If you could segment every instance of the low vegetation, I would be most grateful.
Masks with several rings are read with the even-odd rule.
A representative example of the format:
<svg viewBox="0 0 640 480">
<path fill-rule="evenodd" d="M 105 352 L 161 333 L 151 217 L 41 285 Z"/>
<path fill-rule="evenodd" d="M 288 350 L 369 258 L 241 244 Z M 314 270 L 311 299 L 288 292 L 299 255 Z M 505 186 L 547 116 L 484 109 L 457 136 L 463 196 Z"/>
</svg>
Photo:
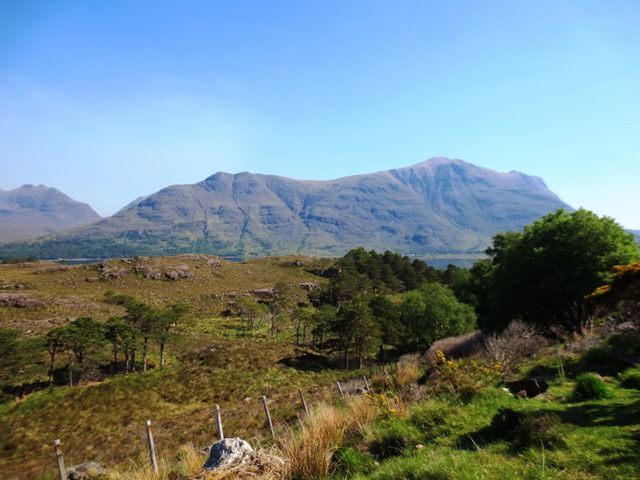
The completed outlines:
<svg viewBox="0 0 640 480">
<path fill-rule="evenodd" d="M 595 261 L 584 265 L 577 254 L 580 273 L 592 268 L 588 283 L 551 268 L 576 288 L 564 288 L 564 297 L 533 314 L 527 299 L 503 296 L 509 307 L 494 308 L 507 279 L 526 275 L 531 266 L 518 258 L 560 228 L 579 236 L 610 231 L 615 226 L 586 214 L 557 212 L 519 235 L 497 235 L 489 258 L 468 269 L 434 270 L 422 261 L 387 252 L 383 254 L 358 248 L 335 260 L 296 256 L 267 258 L 235 263 L 204 255 L 152 258 L 137 257 L 75 266 L 37 261 L 5 262 L 0 267 L 0 474 L 4 478 L 55 479 L 51 443 L 60 438 L 68 465 L 94 460 L 108 468 L 107 479 L 166 478 L 188 480 L 196 478 L 378 479 L 391 478 L 634 478 L 637 474 L 640 410 L 640 344 L 637 313 L 638 257 L 622 235 L 608 235 L 613 245 L 598 263 L 591 248 L 581 253 Z M 217 438 L 216 405 L 222 413 L 225 436 L 246 438 L 263 456 L 244 471 L 199 472 L 206 456 L 201 450 Z M 149 471 L 145 420 L 151 419 L 160 461 L 160 474 Z M 535 299 L 547 289 L 543 266 L 554 262 L 543 258 L 535 266 L 540 290 L 531 282 L 525 286 Z M 542 394 L 505 390 L 511 380 L 533 377 Z M 275 423 L 273 437 L 263 412 L 263 398 Z M 566 314 L 563 321 L 538 321 L 543 309 L 552 319 Z M 631 262 L 612 268 L 613 260 Z M 269 463 L 274 454 L 286 461 Z"/>
</svg>

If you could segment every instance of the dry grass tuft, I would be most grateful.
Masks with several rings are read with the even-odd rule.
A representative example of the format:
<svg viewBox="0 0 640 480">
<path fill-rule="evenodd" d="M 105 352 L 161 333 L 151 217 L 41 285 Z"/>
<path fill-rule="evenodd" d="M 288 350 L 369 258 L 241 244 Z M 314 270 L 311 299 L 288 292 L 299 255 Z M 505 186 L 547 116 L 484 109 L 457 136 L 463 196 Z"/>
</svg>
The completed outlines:
<svg viewBox="0 0 640 480">
<path fill-rule="evenodd" d="M 279 441 L 280 451 L 290 461 L 289 472 L 291 477 L 302 480 L 321 478 L 330 475 L 331 461 L 333 454 L 339 445 L 345 431 L 346 423 L 338 408 L 327 404 L 320 404 L 302 423 L 302 428 L 298 429 L 289 428 Z"/>
<path fill-rule="evenodd" d="M 345 420 L 345 431 L 349 433 L 362 433 L 368 424 L 373 423 L 377 413 L 377 409 L 369 397 L 364 395 L 347 397 L 347 412 L 342 413 Z"/>
<path fill-rule="evenodd" d="M 396 373 L 394 379 L 395 387 L 399 389 L 413 383 L 417 382 L 420 376 L 420 372 L 421 362 L 419 354 L 412 354 L 401 357 L 396 367 Z"/>
</svg>

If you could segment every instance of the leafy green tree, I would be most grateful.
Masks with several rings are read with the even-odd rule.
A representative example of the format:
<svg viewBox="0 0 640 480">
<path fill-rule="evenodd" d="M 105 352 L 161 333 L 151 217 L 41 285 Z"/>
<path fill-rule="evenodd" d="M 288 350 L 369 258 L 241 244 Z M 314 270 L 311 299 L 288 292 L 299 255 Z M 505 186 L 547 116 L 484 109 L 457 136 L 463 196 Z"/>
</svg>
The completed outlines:
<svg viewBox="0 0 640 480">
<path fill-rule="evenodd" d="M 369 305 L 371 309 L 374 320 L 379 327 L 380 336 L 382 347 L 387 346 L 398 347 L 406 333 L 405 328 L 400 319 L 400 307 L 383 295 L 377 295 L 370 301 Z M 380 359 L 384 361 L 384 349 L 381 348 Z"/>
<path fill-rule="evenodd" d="M 278 282 L 274 289 L 274 299 L 269 303 L 270 321 L 270 335 L 277 339 L 279 334 L 288 327 L 289 322 L 292 313 L 296 307 L 293 287 L 285 282 Z"/>
<path fill-rule="evenodd" d="M 640 257 L 638 246 L 632 235 L 625 232 L 619 224 L 609 217 L 602 217 L 583 209 L 570 213 L 561 209 L 525 227 L 522 233 L 511 232 L 494 236 L 493 245 L 486 251 L 492 260 L 492 267 L 488 277 L 488 292 L 479 310 L 484 313 L 479 322 L 484 331 L 501 331 L 513 320 L 518 319 L 536 325 L 549 333 L 581 332 L 591 319 L 594 311 L 593 304 L 585 297 L 597 287 L 605 282 L 614 266 L 632 262 Z"/>
<path fill-rule="evenodd" d="M 311 306 L 305 306 L 296 309 L 292 314 L 292 320 L 294 321 L 296 341 L 296 345 L 299 345 L 307 339 L 308 334 L 312 331 L 314 323 L 314 315 L 316 311 L 315 307 Z"/>
<path fill-rule="evenodd" d="M 79 317 L 64 327 L 64 342 L 68 350 L 72 352 L 78 364 L 82 367 L 88 359 L 103 346 L 105 329 L 104 324 L 90 317 Z"/>
<path fill-rule="evenodd" d="M 190 306 L 186 302 L 178 301 L 167 308 L 158 310 L 153 310 L 152 315 L 152 319 L 154 323 L 154 329 L 153 337 L 159 346 L 160 366 L 164 368 L 165 362 L 164 350 L 166 344 L 172 336 L 171 329 L 178 327 L 181 322 L 187 315 L 190 310 Z"/>
<path fill-rule="evenodd" d="M 335 319 L 337 309 L 334 305 L 326 304 L 315 307 L 313 314 L 313 322 L 314 326 L 311 333 L 312 335 L 312 346 L 322 351 L 327 349 L 329 346 L 328 341 L 330 337 L 331 327 Z"/>
<path fill-rule="evenodd" d="M 413 291 L 408 293 L 404 302 L 401 307 L 401 320 L 406 330 L 406 335 L 403 343 L 406 349 L 413 350 L 426 350 L 435 341 L 446 337 L 460 335 L 474 330 L 476 323 L 476 317 L 472 307 L 457 300 L 452 290 L 438 283 L 431 283 L 425 285 L 422 289 Z"/>
<path fill-rule="evenodd" d="M 20 331 L 3 327 L 0 327 L 0 380 L 7 380 L 10 376 L 14 374 L 15 367 L 19 363 L 17 358 L 19 348 L 18 343 L 19 341 Z"/>
<path fill-rule="evenodd" d="M 148 305 L 133 299 L 128 299 L 125 305 L 126 313 L 124 320 L 133 326 L 139 333 L 142 343 L 143 367 L 145 373 L 147 369 L 147 364 L 148 348 L 150 340 L 155 333 L 158 325 L 156 312 Z"/>
<path fill-rule="evenodd" d="M 65 340 L 66 330 L 65 332 L 65 327 L 59 326 L 51 329 L 45 336 L 45 348 L 50 357 L 49 378 L 50 383 L 53 383 L 53 374 L 55 366 L 55 361 L 56 355 L 65 351 L 67 347 Z"/>
<path fill-rule="evenodd" d="M 114 357 L 114 368 L 118 368 L 118 354 L 122 351 L 125 355 L 124 365 L 126 374 L 130 372 L 132 367 L 130 360 L 135 357 L 135 351 L 138 332 L 131 324 L 125 322 L 121 317 L 111 317 L 106 323 L 105 337 L 111 344 Z"/>
<path fill-rule="evenodd" d="M 265 304 L 239 297 L 235 300 L 234 307 L 235 313 L 245 322 L 247 330 L 252 333 L 256 328 L 260 328 L 262 321 L 269 312 L 269 307 Z"/>
<path fill-rule="evenodd" d="M 365 296 L 358 296 L 353 301 L 343 304 L 337 312 L 331 326 L 331 332 L 333 336 L 330 341 L 331 349 L 343 355 L 345 368 L 349 368 L 349 358 L 354 355 L 357 359 L 361 369 L 364 365 L 364 360 L 374 352 L 379 344 L 379 330 Z"/>
</svg>

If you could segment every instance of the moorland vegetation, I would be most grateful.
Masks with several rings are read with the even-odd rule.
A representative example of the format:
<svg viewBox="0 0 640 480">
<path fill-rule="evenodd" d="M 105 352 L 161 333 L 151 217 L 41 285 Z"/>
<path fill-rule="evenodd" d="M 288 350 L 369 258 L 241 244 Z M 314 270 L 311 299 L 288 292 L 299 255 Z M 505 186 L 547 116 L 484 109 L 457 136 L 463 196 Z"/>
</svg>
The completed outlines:
<svg viewBox="0 0 640 480">
<path fill-rule="evenodd" d="M 470 269 L 435 270 L 419 259 L 356 248 L 337 260 L 298 256 L 266 258 L 234 263 L 202 254 L 160 258 L 139 257 L 72 266 L 43 262 L 6 262 L 0 266 L 0 385 L 2 389 L 0 426 L 1 470 L 3 478 L 56 478 L 50 445 L 54 438 L 62 438 L 68 455 L 78 462 L 95 460 L 109 466 L 109 478 L 195 478 L 205 459 L 197 451 L 216 437 L 211 412 L 218 403 L 225 412 L 227 436 L 240 436 L 287 459 L 286 467 L 273 474 L 285 478 L 555 478 L 637 478 L 640 413 L 638 320 L 640 277 L 640 253 L 634 239 L 612 220 L 583 210 L 570 213 L 560 210 L 518 231 L 496 235 L 486 257 Z M 160 424 L 157 443 L 163 446 L 161 472 L 153 475 L 145 465 L 145 450 L 139 427 L 149 417 Z M 503 391 L 504 381 L 527 377 L 542 378 L 551 385 L 547 393 L 535 399 Z M 364 376 L 369 376 L 371 388 L 362 395 L 339 399 L 334 382 Z M 279 435 L 273 440 L 254 406 L 261 396 L 270 397 Z M 299 393 L 303 391 L 312 407 L 309 415 L 300 416 Z M 226 478 L 238 478 L 243 473 L 235 471 Z"/>
</svg>

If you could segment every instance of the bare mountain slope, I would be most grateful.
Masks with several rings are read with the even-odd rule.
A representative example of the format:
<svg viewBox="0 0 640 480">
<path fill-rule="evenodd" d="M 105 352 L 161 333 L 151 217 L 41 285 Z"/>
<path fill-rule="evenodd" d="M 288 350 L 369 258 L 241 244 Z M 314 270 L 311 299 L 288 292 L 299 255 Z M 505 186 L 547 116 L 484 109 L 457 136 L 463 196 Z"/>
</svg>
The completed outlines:
<svg viewBox="0 0 640 480">
<path fill-rule="evenodd" d="M 483 251 L 495 232 L 517 229 L 559 208 L 572 209 L 549 190 L 541 179 L 515 172 L 501 173 L 472 165 L 463 161 L 438 157 L 410 167 L 325 181 L 301 181 L 283 177 L 244 172 L 239 174 L 217 173 L 197 184 L 170 186 L 122 210 L 112 217 L 85 228 L 32 243 L 27 247 L 42 259 L 63 256 L 127 256 L 139 254 L 155 255 L 198 252 L 241 257 L 293 253 L 321 255 L 340 255 L 357 245 L 370 249 L 422 254 Z"/>
<path fill-rule="evenodd" d="M 44 235 L 87 225 L 98 221 L 102 218 L 87 204 L 75 201 L 55 188 L 48 188 L 44 186 L 23 185 L 22 187 L 8 191 L 0 190 L 0 242 L 7 242 L 37 238 Z"/>
</svg>

